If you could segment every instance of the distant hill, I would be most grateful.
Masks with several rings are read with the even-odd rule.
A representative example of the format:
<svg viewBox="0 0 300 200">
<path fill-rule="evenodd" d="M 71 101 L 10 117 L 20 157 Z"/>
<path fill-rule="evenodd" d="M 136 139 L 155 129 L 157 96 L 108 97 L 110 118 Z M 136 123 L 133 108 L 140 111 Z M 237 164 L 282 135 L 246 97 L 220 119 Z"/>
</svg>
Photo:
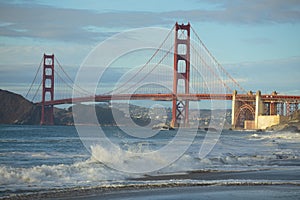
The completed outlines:
<svg viewBox="0 0 300 200">
<path fill-rule="evenodd" d="M 3 124 L 39 124 L 40 114 L 38 107 L 36 106 L 31 102 L 27 100 L 23 97 L 21 95 L 17 94 L 4 90 L 0 90 L 0 123 Z"/>
<path fill-rule="evenodd" d="M 0 89 L 0 124 L 20 124 L 37 125 L 40 123 L 41 113 L 41 107 L 29 101 L 22 96 L 9 91 L 4 90 Z M 59 125 L 73 125 L 73 119 L 72 110 L 73 106 L 70 107 L 71 108 L 65 109 L 54 108 L 54 124 Z M 116 123 L 112 115 L 112 109 L 108 107 L 96 106 L 96 113 L 98 118 L 99 124 L 104 125 L 115 125 Z M 89 123 L 89 115 L 91 115 L 92 105 L 87 105 L 80 104 L 76 105 L 73 105 L 80 108 L 81 118 L 87 120 L 80 123 Z M 114 114 L 120 118 L 125 120 L 124 114 L 122 111 L 113 108 L 114 110 Z"/>
<path fill-rule="evenodd" d="M 26 99 L 22 96 L 9 91 L 4 90 L 0 89 L 0 124 L 28 124 L 35 125 L 40 123 L 41 107 L 34 104 Z M 55 108 L 54 113 L 54 118 L 55 124 L 72 124 L 73 120 L 72 113 L 62 109 Z"/>
<path fill-rule="evenodd" d="M 92 122 L 90 121 L 94 121 L 93 119 L 94 113 L 96 110 L 96 114 L 98 121 L 99 124 L 104 126 L 107 125 L 116 125 L 116 123 L 114 117 L 117 117 L 118 119 L 122 119 L 122 123 L 125 123 L 125 119 L 124 112 L 114 108 L 111 108 L 107 105 L 90 105 L 78 104 L 69 108 L 68 110 L 71 111 L 76 108 L 77 111 L 76 111 L 74 115 L 76 115 L 80 112 L 80 116 L 77 120 L 77 123 L 82 124 L 88 124 Z"/>
</svg>

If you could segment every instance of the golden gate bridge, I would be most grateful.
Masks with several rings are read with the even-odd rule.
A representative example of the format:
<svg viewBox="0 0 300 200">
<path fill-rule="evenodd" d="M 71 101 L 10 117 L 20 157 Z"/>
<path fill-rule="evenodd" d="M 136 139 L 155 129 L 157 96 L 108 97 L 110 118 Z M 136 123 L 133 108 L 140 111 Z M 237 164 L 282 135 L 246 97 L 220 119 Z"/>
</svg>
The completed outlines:
<svg viewBox="0 0 300 200">
<path fill-rule="evenodd" d="M 288 116 L 298 109 L 300 96 L 286 95 L 278 95 L 275 91 L 271 94 L 261 94 L 259 91 L 255 94 L 246 91 L 224 68 L 210 52 L 204 44 L 196 32 L 190 24 L 180 24 L 176 23 L 165 37 L 161 44 L 155 51 L 148 61 L 137 70 L 132 73 L 130 77 L 116 85 L 113 90 L 99 94 L 93 94 L 86 88 L 75 83 L 54 55 L 44 55 L 26 97 L 30 92 L 34 92 L 32 100 L 41 106 L 41 124 L 53 125 L 54 121 L 54 105 L 71 104 L 83 102 L 101 102 L 115 100 L 137 100 L 172 101 L 172 115 L 171 126 L 176 127 L 189 125 L 189 107 L 190 101 L 211 100 L 232 101 L 232 125 L 234 128 L 239 127 L 250 129 L 255 129 L 264 128 L 263 124 L 269 124 L 275 120 L 279 121 Z M 149 84 L 136 91 L 132 91 L 132 89 L 150 80 L 154 83 L 161 85 L 168 85 L 167 89 Z M 65 85 L 57 87 L 60 89 L 59 94 L 69 95 L 67 96 L 55 97 L 57 85 Z M 77 96 L 72 96 L 67 90 L 76 91 Z M 38 95 L 41 94 L 41 100 L 35 100 Z M 42 77 L 39 82 L 39 76 L 41 70 L 42 72 Z M 165 66 L 172 66 L 170 74 L 170 69 Z"/>
</svg>

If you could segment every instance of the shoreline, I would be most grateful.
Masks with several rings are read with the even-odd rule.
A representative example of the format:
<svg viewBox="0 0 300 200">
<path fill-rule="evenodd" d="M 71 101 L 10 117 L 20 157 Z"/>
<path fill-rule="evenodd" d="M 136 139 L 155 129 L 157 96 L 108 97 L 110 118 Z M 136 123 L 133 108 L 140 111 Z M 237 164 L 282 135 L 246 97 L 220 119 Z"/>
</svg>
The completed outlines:
<svg viewBox="0 0 300 200">
<path fill-rule="evenodd" d="M 129 199 L 135 199 L 139 200 L 145 198 L 150 199 L 154 196 L 163 197 L 170 194 L 177 194 L 177 196 L 173 196 L 172 199 L 184 199 L 192 193 L 198 196 L 207 195 L 214 198 L 216 194 L 220 193 L 233 194 L 237 195 L 247 193 L 246 197 L 250 198 L 254 197 L 252 195 L 266 190 L 271 191 L 265 196 L 271 199 L 276 196 L 269 196 L 284 188 L 288 190 L 282 190 L 277 196 L 281 194 L 288 195 L 290 193 L 284 194 L 285 191 L 290 190 L 296 197 L 300 197 L 300 169 L 294 169 L 288 169 L 252 171 L 232 172 L 218 172 L 192 171 L 185 174 L 177 174 L 150 176 L 146 176 L 136 179 L 129 179 L 127 184 L 117 183 L 105 186 L 99 186 L 57 189 L 52 189 L 41 191 L 31 192 L 16 194 L 4 197 L 0 197 L 0 199 L 14 200 L 21 199 L 54 199 L 52 200 L 61 199 L 117 199 L 125 197 Z M 193 200 L 198 198 L 189 198 Z"/>
<path fill-rule="evenodd" d="M 157 186 L 151 185 L 132 185 L 121 187 L 111 187 L 105 188 L 101 187 L 89 188 L 82 188 L 58 190 L 54 190 L 18 195 L 12 195 L 8 197 L 0 197 L 1 200 L 29 200 L 34 199 L 57 200 L 66 200 L 71 199 L 75 200 L 88 199 L 94 200 L 99 199 L 125 199 L 136 199 L 141 200 L 145 198 L 150 199 L 157 199 L 156 196 L 163 196 L 171 194 L 174 195 L 171 199 L 199 199 L 189 197 L 191 191 L 197 195 L 196 197 L 205 195 L 215 199 L 217 193 L 224 193 L 218 199 L 223 199 L 225 191 L 230 197 L 235 196 L 240 193 L 239 197 L 236 199 L 240 199 L 243 197 L 247 199 L 252 199 L 254 194 L 257 192 L 263 192 L 265 197 L 270 197 L 266 199 L 272 199 L 276 197 L 280 199 L 285 199 L 290 195 L 296 199 L 299 199 L 300 195 L 300 184 L 284 183 L 257 183 L 253 184 L 247 183 L 238 183 L 222 185 L 216 183 L 214 184 L 196 184 L 192 185 L 188 184 L 166 185 L 161 185 Z M 280 198 L 280 193 L 272 197 L 273 192 L 277 192 L 282 189 Z M 245 191 L 252 192 L 245 194 Z M 270 193 L 266 193 L 268 189 Z M 289 190 L 293 192 L 290 194 Z M 210 192 L 210 195 L 206 194 Z"/>
</svg>

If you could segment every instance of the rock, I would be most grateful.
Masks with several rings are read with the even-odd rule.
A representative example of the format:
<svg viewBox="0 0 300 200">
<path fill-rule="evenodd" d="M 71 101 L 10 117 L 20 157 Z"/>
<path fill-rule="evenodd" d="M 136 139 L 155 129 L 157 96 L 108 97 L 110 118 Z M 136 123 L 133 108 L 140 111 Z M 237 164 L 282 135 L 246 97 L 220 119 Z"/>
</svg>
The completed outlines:
<svg viewBox="0 0 300 200">
<path fill-rule="evenodd" d="M 282 129 L 278 131 L 283 132 L 291 132 L 295 133 L 300 132 L 298 128 L 298 127 L 291 125 L 289 125 L 285 127 Z"/>
<path fill-rule="evenodd" d="M 270 131 L 279 131 L 287 127 L 289 125 L 285 123 L 281 123 L 283 124 L 274 125 L 270 127 L 269 127 L 265 130 Z"/>
<path fill-rule="evenodd" d="M 264 132 L 264 130 L 262 129 L 257 129 L 256 132 Z"/>
<path fill-rule="evenodd" d="M 298 120 L 299 122 L 300 118 L 300 110 L 298 110 L 294 112 L 291 116 L 291 120 Z"/>
<path fill-rule="evenodd" d="M 284 132 L 291 132 L 296 133 L 300 132 L 300 131 L 298 127 L 290 124 L 282 124 L 284 125 L 279 125 L 270 127 L 266 130 L 269 131 Z"/>
<path fill-rule="evenodd" d="M 204 128 L 205 131 L 213 132 L 217 132 L 217 129 L 210 127 Z"/>
</svg>

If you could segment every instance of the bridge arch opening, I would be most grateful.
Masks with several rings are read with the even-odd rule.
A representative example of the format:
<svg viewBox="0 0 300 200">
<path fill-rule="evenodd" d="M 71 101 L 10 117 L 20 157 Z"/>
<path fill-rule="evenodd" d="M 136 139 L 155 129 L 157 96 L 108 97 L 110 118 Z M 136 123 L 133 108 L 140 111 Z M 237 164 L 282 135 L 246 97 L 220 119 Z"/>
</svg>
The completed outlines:
<svg viewBox="0 0 300 200">
<path fill-rule="evenodd" d="M 187 51 L 187 45 L 185 44 L 178 44 L 177 54 L 182 55 L 186 55 Z"/>
<path fill-rule="evenodd" d="M 178 33 L 177 39 L 186 40 L 188 37 L 188 30 L 182 29 L 180 29 L 180 31 Z"/>
<path fill-rule="evenodd" d="M 45 64 L 48 65 L 53 65 L 53 59 L 50 57 L 46 57 L 45 60 Z"/>
<path fill-rule="evenodd" d="M 45 68 L 45 75 L 48 76 L 52 76 L 52 71 L 54 71 L 50 68 Z"/>
<path fill-rule="evenodd" d="M 52 93 L 48 91 L 46 91 L 45 94 L 45 101 L 51 101 L 53 97 L 52 98 Z"/>
<path fill-rule="evenodd" d="M 178 68 L 177 72 L 180 73 L 186 73 L 186 61 L 184 60 L 179 60 L 178 63 Z"/>
<path fill-rule="evenodd" d="M 50 79 L 45 79 L 45 88 L 51 88 L 52 84 L 52 80 Z"/>
<path fill-rule="evenodd" d="M 255 111 L 253 107 L 254 106 L 248 105 L 250 104 L 246 104 L 242 105 L 236 115 L 236 123 L 235 121 L 236 128 L 244 128 L 245 124 L 246 119 L 247 120 L 251 120 L 251 121 L 255 119 Z"/>
</svg>

